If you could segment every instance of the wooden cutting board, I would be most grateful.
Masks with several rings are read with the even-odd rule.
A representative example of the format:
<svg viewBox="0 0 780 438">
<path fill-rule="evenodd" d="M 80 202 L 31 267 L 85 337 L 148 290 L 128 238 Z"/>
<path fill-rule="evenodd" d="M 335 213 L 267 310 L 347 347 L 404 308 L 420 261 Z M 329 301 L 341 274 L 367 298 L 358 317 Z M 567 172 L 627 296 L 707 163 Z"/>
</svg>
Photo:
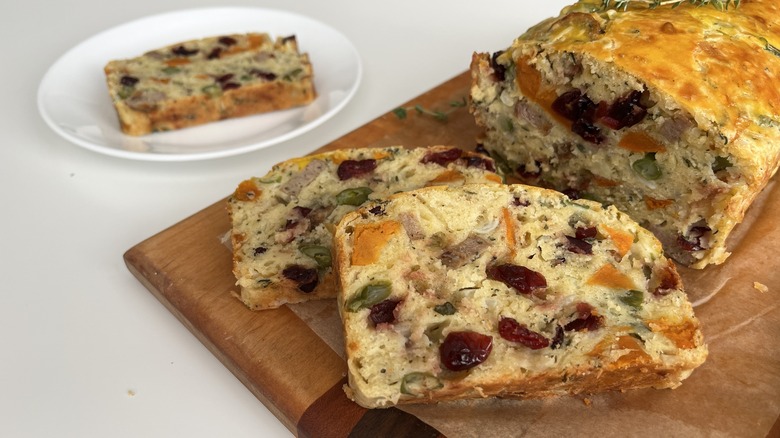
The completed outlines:
<svg viewBox="0 0 780 438">
<path fill-rule="evenodd" d="M 225 202 L 220 201 L 128 250 L 123 257 L 130 271 L 276 415 L 289 430 L 301 437 L 390 436 L 440 436 L 439 432 L 411 415 L 396 409 L 369 411 L 347 400 L 343 392 L 346 369 L 344 361 L 294 313 L 286 307 L 262 312 L 249 312 L 230 292 L 235 290 L 230 251 L 219 239 L 230 229 Z M 413 147 L 441 144 L 473 149 L 476 127 L 465 106 L 469 77 L 464 73 L 400 107 L 408 110 L 404 118 L 391 112 L 315 151 L 320 152 L 334 149 L 402 145 Z M 422 109 L 440 112 L 439 116 L 421 113 L 414 108 L 418 106 Z"/>
<path fill-rule="evenodd" d="M 347 367 L 341 357 L 304 320 L 287 307 L 252 313 L 230 294 L 235 290 L 230 251 L 221 239 L 230 229 L 224 199 L 133 247 L 123 255 L 129 269 L 229 370 L 295 434 L 302 437 L 444 436 L 438 430 L 401 409 L 366 410 L 348 400 L 342 391 Z M 600 431 L 611 421 L 613 407 L 598 411 L 598 403 L 619 405 L 624 420 L 616 420 L 618 429 L 630 435 L 638 431 L 629 427 L 642 413 L 631 413 L 631 407 L 655 405 L 647 411 L 655 416 L 654 406 L 665 403 L 665 419 L 687 409 L 698 434 L 709 435 L 780 436 L 780 362 L 776 346 L 780 331 L 780 269 L 757 269 L 754 261 L 780 251 L 780 234 L 767 214 L 745 220 L 740 247 L 725 266 L 738 271 L 749 271 L 750 277 L 742 278 L 722 267 L 701 271 L 681 270 L 689 292 L 700 293 L 705 305 L 698 309 L 706 334 L 717 341 L 710 349 L 710 360 L 683 387 L 672 392 L 654 392 L 611 395 L 595 399 L 593 408 L 567 406 Z M 465 105 L 470 79 L 465 72 L 405 104 L 406 116 L 393 110 L 316 151 L 362 147 L 450 145 L 473 150 L 477 129 Z M 526 402 L 509 416 L 531 415 L 526 422 L 547 431 L 569 420 L 571 415 L 546 402 Z M 780 193 L 772 186 L 752 210 L 780 207 Z M 738 361 L 757 348 L 753 360 L 762 364 L 755 369 L 740 369 Z M 747 291 L 754 280 L 768 285 L 771 290 L 760 297 L 756 291 Z M 583 430 L 574 422 L 565 434 L 580 434 Z M 715 283 L 720 291 L 717 300 L 707 294 Z M 539 435 L 530 427 L 509 433 Z M 678 423 L 660 424 L 660 431 L 668 432 Z M 710 397 L 708 393 L 719 386 L 720 392 Z M 780 267 L 774 258 L 768 266 Z M 741 394 L 751 394 L 743 401 Z"/>
</svg>

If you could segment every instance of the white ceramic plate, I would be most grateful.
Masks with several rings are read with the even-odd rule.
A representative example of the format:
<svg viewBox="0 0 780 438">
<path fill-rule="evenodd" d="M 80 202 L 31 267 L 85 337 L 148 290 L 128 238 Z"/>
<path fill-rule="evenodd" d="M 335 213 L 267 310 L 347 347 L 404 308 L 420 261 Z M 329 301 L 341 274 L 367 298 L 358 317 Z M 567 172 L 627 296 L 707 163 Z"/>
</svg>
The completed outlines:
<svg viewBox="0 0 780 438">
<path fill-rule="evenodd" d="M 349 40 L 333 28 L 309 18 L 283 11 L 254 8 L 226 7 L 188 10 L 157 15 L 130 22 L 95 35 L 64 54 L 45 74 L 38 90 L 38 107 L 43 118 L 54 131 L 73 143 L 100 153 L 130 159 L 158 161 L 176 161 L 197 160 L 229 156 L 256 150 L 293 138 L 323 123 L 343 108 L 356 92 L 362 77 L 362 68 L 359 55 Z M 318 99 L 305 107 L 222 121 L 180 130 L 135 137 L 122 134 L 105 83 L 103 68 L 109 60 L 134 57 L 153 49 L 182 41 L 229 33 L 243 33 L 252 31 L 267 32 L 273 37 L 296 35 L 300 50 L 309 54 L 313 66 Z"/>
</svg>

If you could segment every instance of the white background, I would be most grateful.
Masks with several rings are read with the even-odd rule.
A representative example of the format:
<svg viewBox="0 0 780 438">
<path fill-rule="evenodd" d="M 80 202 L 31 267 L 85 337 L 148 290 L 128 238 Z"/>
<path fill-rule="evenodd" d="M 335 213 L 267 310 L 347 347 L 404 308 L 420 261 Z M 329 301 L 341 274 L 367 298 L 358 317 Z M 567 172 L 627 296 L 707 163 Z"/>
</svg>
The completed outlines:
<svg viewBox="0 0 780 438">
<path fill-rule="evenodd" d="M 275 163 L 291 157 L 307 154 L 467 69 L 473 51 L 498 51 L 537 20 L 557 14 L 565 0 L 396 1 L 237 1 L 229 5 L 282 9 L 308 16 L 338 29 L 354 43 L 363 61 L 364 75 L 359 91 L 345 109 L 323 125 L 295 139 L 245 155 L 198 162 L 168 163 L 132 161 L 101 155 L 68 143 L 46 127 L 36 109 L 36 90 L 46 70 L 69 49 L 99 32 L 137 18 L 182 9 L 228 4 L 200 0 L 68 1 L 5 1 L 0 8 L 0 87 L 0 361 L 0 437 L 164 437 L 171 436 L 210 437 L 291 436 L 289 431 L 127 271 L 121 255 L 132 246 L 230 194 L 238 182 L 250 176 L 264 174 Z"/>
</svg>

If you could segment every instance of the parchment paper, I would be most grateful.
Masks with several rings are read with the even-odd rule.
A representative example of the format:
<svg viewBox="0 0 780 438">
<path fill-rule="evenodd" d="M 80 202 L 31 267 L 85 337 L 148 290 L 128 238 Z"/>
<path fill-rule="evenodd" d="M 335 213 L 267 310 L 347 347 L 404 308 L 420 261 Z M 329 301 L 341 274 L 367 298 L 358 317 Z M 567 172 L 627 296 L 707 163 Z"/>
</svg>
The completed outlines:
<svg viewBox="0 0 780 438">
<path fill-rule="evenodd" d="M 780 417 L 780 350 L 776 347 L 780 334 L 780 227 L 775 226 L 780 213 L 780 191 L 774 178 L 751 207 L 746 218 L 730 237 L 729 246 L 732 254 L 724 264 L 700 270 L 678 267 L 689 297 L 702 324 L 702 330 L 709 349 L 709 358 L 679 388 L 672 390 L 642 390 L 540 400 L 512 400 L 492 399 L 441 403 L 434 405 L 407 405 L 400 408 L 420 418 L 449 437 L 522 436 L 586 437 L 594 436 L 735 437 L 765 437 Z M 327 300 L 289 306 L 335 351 L 344 357 L 343 335 L 335 301 Z"/>
</svg>

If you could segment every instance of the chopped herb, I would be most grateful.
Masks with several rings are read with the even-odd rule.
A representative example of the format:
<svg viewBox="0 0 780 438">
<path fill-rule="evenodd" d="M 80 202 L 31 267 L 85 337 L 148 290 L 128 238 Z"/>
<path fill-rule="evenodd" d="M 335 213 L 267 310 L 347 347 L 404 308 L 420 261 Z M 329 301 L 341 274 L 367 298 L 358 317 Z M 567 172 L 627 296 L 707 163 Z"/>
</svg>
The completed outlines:
<svg viewBox="0 0 780 438">
<path fill-rule="evenodd" d="M 501 123 L 502 127 L 506 132 L 510 133 L 514 132 L 514 125 L 511 119 L 507 117 L 501 119 Z"/>
<path fill-rule="evenodd" d="M 444 122 L 448 120 L 450 114 L 459 108 L 465 107 L 467 105 L 467 101 L 464 96 L 462 99 L 449 102 L 450 110 L 446 111 L 425 108 L 425 107 L 419 104 L 412 106 L 395 108 L 392 112 L 398 119 L 403 120 L 407 118 L 409 110 L 414 110 L 417 114 L 430 116 L 440 121 Z"/>
<path fill-rule="evenodd" d="M 712 168 L 713 172 L 718 172 L 724 170 L 729 167 L 733 165 L 727 157 L 717 156 L 714 161 L 712 165 Z"/>
<path fill-rule="evenodd" d="M 673 8 L 677 8 L 684 3 L 688 3 L 698 7 L 708 5 L 710 5 L 721 11 L 726 11 L 731 4 L 735 8 L 739 7 L 740 0 L 602 0 L 602 10 L 606 10 L 613 9 L 621 11 L 626 11 L 630 5 L 642 4 L 647 6 L 650 10 L 661 6 L 665 6 L 669 5 Z"/>
<path fill-rule="evenodd" d="M 456 310 L 455 306 L 452 303 L 448 302 L 444 302 L 446 303 L 440 305 L 436 305 L 433 310 L 438 313 L 442 315 L 450 315 L 455 314 Z"/>
<path fill-rule="evenodd" d="M 181 69 L 177 67 L 170 66 L 162 69 L 162 72 L 168 75 L 178 73 L 182 70 Z"/>
<path fill-rule="evenodd" d="M 765 49 L 774 55 L 780 57 L 780 49 L 779 49 L 776 47 L 767 42 L 765 48 Z"/>
<path fill-rule="evenodd" d="M 398 118 L 402 120 L 406 118 L 407 116 L 407 110 L 404 108 L 399 108 L 401 107 L 394 109 L 393 112 Z"/>
</svg>

